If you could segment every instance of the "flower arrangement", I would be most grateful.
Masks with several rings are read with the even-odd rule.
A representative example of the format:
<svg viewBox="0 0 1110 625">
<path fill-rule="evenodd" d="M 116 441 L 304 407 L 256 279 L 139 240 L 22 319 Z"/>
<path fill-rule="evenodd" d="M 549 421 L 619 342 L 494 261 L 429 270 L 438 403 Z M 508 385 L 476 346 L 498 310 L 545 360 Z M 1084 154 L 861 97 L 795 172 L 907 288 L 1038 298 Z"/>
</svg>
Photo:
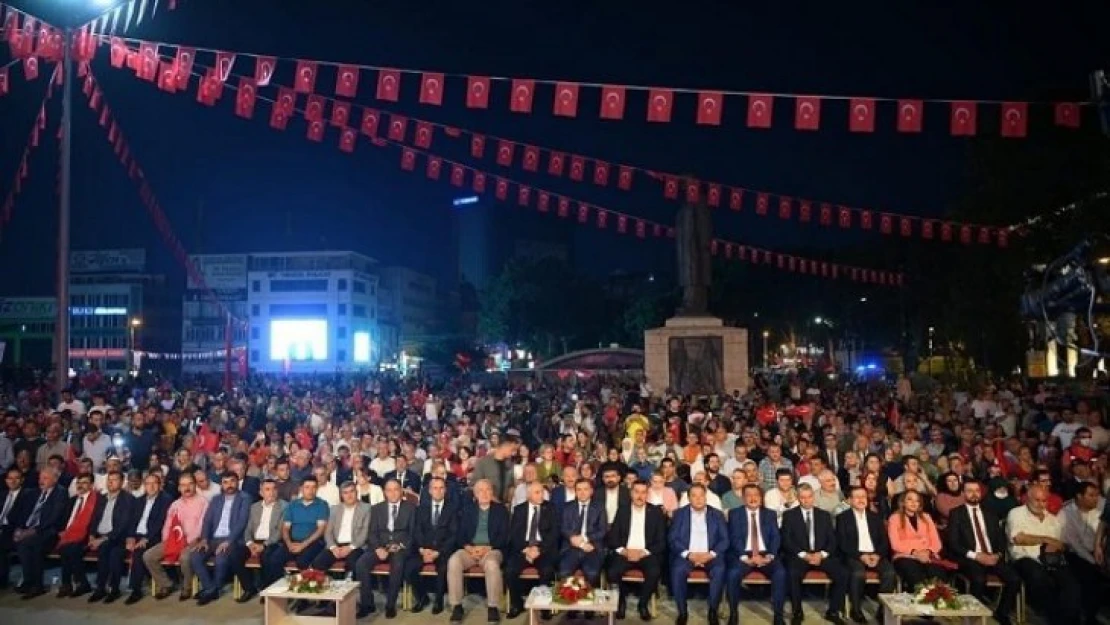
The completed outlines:
<svg viewBox="0 0 1110 625">
<path fill-rule="evenodd" d="M 914 603 L 922 605 L 928 605 L 937 610 L 959 610 L 961 606 L 958 595 L 955 589 L 946 583 L 936 580 L 931 580 L 920 585 L 914 597 Z"/>
<path fill-rule="evenodd" d="M 327 590 L 329 583 L 329 579 L 326 572 L 310 568 L 303 571 L 295 572 L 288 577 L 289 586 L 289 590 L 296 593 L 317 594 L 323 593 Z"/>
<path fill-rule="evenodd" d="M 555 583 L 552 594 L 552 600 L 557 603 L 564 604 L 574 604 L 586 600 L 592 600 L 594 597 L 594 590 L 585 578 L 580 576 L 570 576 L 565 579 Z"/>
</svg>

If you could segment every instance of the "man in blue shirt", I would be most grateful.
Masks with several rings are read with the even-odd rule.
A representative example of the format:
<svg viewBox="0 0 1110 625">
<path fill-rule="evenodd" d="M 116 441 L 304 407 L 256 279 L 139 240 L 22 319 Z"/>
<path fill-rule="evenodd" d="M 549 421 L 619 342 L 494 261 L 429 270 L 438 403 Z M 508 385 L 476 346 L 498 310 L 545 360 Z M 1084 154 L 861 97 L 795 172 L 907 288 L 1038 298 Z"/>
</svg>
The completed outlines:
<svg viewBox="0 0 1110 625">
<path fill-rule="evenodd" d="M 263 561 L 263 579 L 278 579 L 283 576 L 285 563 L 292 558 L 299 569 L 307 569 L 325 546 L 323 538 L 326 528 L 330 511 L 326 502 L 316 498 L 317 482 L 314 476 L 308 475 L 301 484 L 301 497 L 292 501 L 285 509 L 282 526 L 282 540 Z"/>
<path fill-rule="evenodd" d="M 238 489 L 238 474 L 228 471 L 221 476 L 221 495 L 210 502 L 204 517 L 199 544 L 190 556 L 193 570 L 201 582 L 201 591 L 197 597 L 197 604 L 203 606 L 218 598 L 220 587 L 230 575 L 232 563 L 237 561 L 245 548 L 244 535 L 250 513 L 250 497 Z M 210 555 L 214 560 L 214 575 L 208 573 L 206 562 Z"/>
</svg>

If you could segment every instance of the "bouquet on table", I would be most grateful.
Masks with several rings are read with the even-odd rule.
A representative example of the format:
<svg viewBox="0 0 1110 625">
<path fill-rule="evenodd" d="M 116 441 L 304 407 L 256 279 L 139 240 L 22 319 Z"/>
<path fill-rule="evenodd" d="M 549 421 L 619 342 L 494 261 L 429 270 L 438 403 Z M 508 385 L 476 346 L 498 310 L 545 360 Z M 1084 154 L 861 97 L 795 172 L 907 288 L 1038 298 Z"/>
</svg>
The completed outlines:
<svg viewBox="0 0 1110 625">
<path fill-rule="evenodd" d="M 914 603 L 921 605 L 927 605 L 937 610 L 959 610 L 961 606 L 957 592 L 953 587 L 942 581 L 931 580 L 922 584 L 918 589 L 914 597 Z"/>
<path fill-rule="evenodd" d="M 298 593 L 315 594 L 319 594 L 326 591 L 330 581 L 325 571 L 315 570 L 310 568 L 303 571 L 295 572 L 289 575 L 288 580 L 290 591 Z"/>
<path fill-rule="evenodd" d="M 594 590 L 583 576 L 570 576 L 562 580 L 556 582 L 553 588 L 552 595 L 552 599 L 555 603 L 564 604 L 573 604 L 587 600 L 593 600 L 594 596 Z"/>
</svg>

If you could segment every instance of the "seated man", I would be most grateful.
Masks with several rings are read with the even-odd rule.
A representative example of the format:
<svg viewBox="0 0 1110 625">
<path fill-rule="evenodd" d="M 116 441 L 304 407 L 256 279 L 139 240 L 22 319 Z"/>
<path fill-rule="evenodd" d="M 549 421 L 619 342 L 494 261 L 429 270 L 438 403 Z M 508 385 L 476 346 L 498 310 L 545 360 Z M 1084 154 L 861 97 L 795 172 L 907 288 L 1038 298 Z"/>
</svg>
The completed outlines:
<svg viewBox="0 0 1110 625">
<path fill-rule="evenodd" d="M 750 483 L 743 488 L 744 506 L 730 511 L 729 520 L 729 543 L 731 547 L 728 570 L 728 583 L 730 610 L 729 625 L 738 623 L 740 593 L 742 581 L 751 571 L 760 571 L 770 580 L 772 592 L 773 625 L 785 625 L 783 610 L 785 601 L 786 581 L 785 569 L 777 558 L 781 541 L 776 512 L 763 506 L 763 494 L 758 484 Z"/>
<path fill-rule="evenodd" d="M 341 504 L 331 507 L 329 520 L 325 535 L 326 549 L 320 552 L 311 566 L 316 570 L 327 571 L 338 561 L 343 561 L 346 573 L 353 577 L 357 561 L 364 552 L 369 540 L 371 506 L 358 500 L 356 485 L 352 482 L 344 482 L 340 488 Z"/>
<path fill-rule="evenodd" d="M 889 539 L 885 523 L 879 515 L 868 509 L 868 492 L 863 486 L 853 486 L 849 492 L 850 509 L 839 514 L 836 521 L 837 550 L 849 573 L 848 589 L 851 605 L 849 616 L 854 622 L 862 624 L 866 621 L 861 607 L 867 571 L 875 571 L 879 577 L 879 593 L 893 593 L 897 585 L 897 578 L 890 557 Z"/>
<path fill-rule="evenodd" d="M 560 526 L 563 543 L 558 569 L 559 576 L 563 578 L 574 575 L 580 568 L 593 588 L 599 587 L 602 562 L 602 551 L 607 530 L 604 507 L 592 500 L 594 490 L 592 481 L 580 477 L 574 484 L 576 502 L 565 504 Z"/>
<path fill-rule="evenodd" d="M 106 603 L 112 603 L 122 597 L 121 584 L 126 552 L 126 540 L 135 522 L 133 515 L 138 502 L 131 494 L 124 490 L 124 477 L 120 471 L 110 471 L 106 478 L 106 493 L 98 498 L 90 528 L 89 551 L 94 551 L 97 556 L 97 580 L 96 589 L 89 598 L 90 603 L 102 600 Z M 85 583 L 83 571 L 80 581 Z"/>
<path fill-rule="evenodd" d="M 84 556 L 88 549 L 88 539 L 99 496 L 92 488 L 93 476 L 87 473 L 83 473 L 73 480 L 75 492 L 70 501 L 68 519 L 59 539 L 57 550 L 59 554 L 61 569 L 61 586 L 57 594 L 58 598 L 82 596 L 91 592 L 91 588 L 84 574 Z"/>
<path fill-rule="evenodd" d="M 37 495 L 32 485 L 25 484 L 23 474 L 19 468 L 12 466 L 4 472 L 4 488 L 0 492 L 0 590 L 7 588 L 9 583 L 10 554 L 14 552 L 13 536 L 16 529 L 22 527 L 35 502 Z M 91 475 L 88 482 L 91 486 Z"/>
<path fill-rule="evenodd" d="M 689 505 L 680 507 L 674 514 L 669 534 L 671 588 L 678 613 L 675 625 L 686 625 L 688 620 L 687 601 L 687 582 L 692 571 L 702 570 L 709 577 L 708 620 L 709 625 L 717 625 L 719 605 L 726 581 L 726 569 L 725 562 L 729 544 L 729 529 L 723 513 L 707 505 L 706 487 L 696 483 L 687 490 Z"/>
<path fill-rule="evenodd" d="M 1011 509 L 1007 519 L 1007 529 L 1010 541 L 1010 555 L 1015 568 L 1023 580 L 1031 603 L 1040 610 L 1048 622 L 1054 625 L 1065 625 L 1077 622 L 1081 600 L 1079 585 L 1065 559 L 1066 545 L 1061 541 L 1062 525 L 1057 517 L 1047 510 L 1048 490 L 1043 484 L 1032 484 L 1027 491 L 1025 505 Z"/>
<path fill-rule="evenodd" d="M 445 478 L 437 476 L 431 478 L 422 490 L 422 501 L 417 511 L 413 541 L 413 548 L 406 563 L 406 577 L 415 595 L 414 613 L 420 613 L 428 604 L 428 591 L 420 573 L 424 565 L 434 565 L 436 572 L 432 614 L 443 612 L 448 558 L 454 553 L 458 518 L 458 494 L 454 500 L 448 496 L 448 487 Z"/>
<path fill-rule="evenodd" d="M 356 577 L 360 584 L 359 618 L 364 618 L 375 611 L 371 581 L 374 568 L 378 563 L 389 563 L 390 571 L 386 594 L 386 618 L 396 617 L 396 600 L 404 580 L 404 566 L 412 540 L 413 528 L 415 524 L 415 505 L 403 500 L 401 487 L 396 480 L 388 480 L 383 488 L 385 500 L 373 506 L 371 511 L 369 535 L 367 544 L 368 548 L 359 558 L 356 564 Z"/>
<path fill-rule="evenodd" d="M 1101 558 L 1096 557 L 1096 538 L 1100 514 L 1105 514 L 1105 501 L 1100 495 L 1097 486 L 1092 482 L 1085 482 L 1078 490 L 1074 500 L 1066 504 L 1061 514 L 1063 523 L 1062 540 L 1068 548 L 1067 557 L 1070 566 L 1081 587 L 1084 621 L 1092 625 L 1098 622 L 1098 615 L 1100 608 L 1106 601 L 1104 587 L 1107 581 L 1106 571 L 1099 564 Z"/>
<path fill-rule="evenodd" d="M 650 602 L 658 587 L 667 541 L 666 516 L 661 507 L 647 504 L 649 485 L 644 481 L 636 481 L 631 488 L 631 504 L 620 508 L 607 536 L 607 547 L 610 552 L 607 572 L 608 584 L 620 586 L 622 578 L 627 570 L 639 570 L 644 576 L 639 588 L 638 612 L 642 620 L 651 621 Z M 623 618 L 626 606 L 626 592 L 622 589 L 616 618 Z"/>
<path fill-rule="evenodd" d="M 239 476 L 227 470 L 220 478 L 221 495 L 212 499 L 205 513 L 199 543 L 190 555 L 191 567 L 199 579 L 201 588 L 197 598 L 197 605 L 203 606 L 218 598 L 220 589 L 227 579 L 234 563 L 241 559 L 244 548 L 244 534 L 250 515 L 250 497 L 239 489 Z M 206 563 L 211 555 L 213 562 L 214 574 L 209 574 Z"/>
<path fill-rule="evenodd" d="M 545 500 L 546 492 L 540 481 L 533 481 L 527 484 L 526 500 L 515 507 L 511 518 L 509 532 L 508 558 L 506 566 L 510 597 L 507 618 L 514 619 L 523 612 L 524 599 L 532 584 L 529 580 L 521 580 L 521 573 L 528 567 L 536 568 L 539 577 L 538 584 L 549 584 L 554 580 L 558 551 L 559 531 L 553 504 Z"/>
<path fill-rule="evenodd" d="M 316 557 L 325 547 L 323 536 L 326 530 L 330 510 L 324 501 L 316 497 L 317 482 L 315 476 L 309 475 L 303 479 L 300 487 L 301 497 L 290 502 L 285 508 L 283 515 L 281 540 L 274 549 L 263 557 L 262 566 L 262 577 L 267 580 L 277 580 L 284 576 L 286 562 L 292 559 L 296 567 L 301 570 L 309 568 Z"/>
<path fill-rule="evenodd" d="M 960 573 L 968 578 L 970 593 L 986 605 L 992 605 L 986 594 L 987 575 L 995 574 L 1004 584 L 994 616 L 1000 625 L 1009 625 L 1011 614 L 1016 604 L 1016 599 L 1021 587 L 1021 578 L 1004 560 L 1007 541 L 1001 522 L 993 512 L 981 505 L 984 493 L 982 484 L 970 479 L 964 482 L 962 489 L 966 504 L 955 507 L 950 513 L 945 535 L 945 547 L 948 553 L 958 564 Z"/>
<path fill-rule="evenodd" d="M 22 527 L 16 528 L 13 533 L 13 545 L 23 567 L 24 581 L 17 591 L 22 593 L 24 599 L 32 599 L 47 593 L 43 580 L 46 556 L 53 551 L 65 522 L 70 503 L 65 490 L 57 485 L 59 473 L 51 467 L 45 467 L 38 474 L 38 491 L 35 497 L 35 502 Z"/>
<path fill-rule="evenodd" d="M 829 512 L 816 507 L 816 496 L 812 485 L 803 483 L 798 488 L 798 506 L 783 513 L 782 537 L 783 551 L 790 582 L 790 594 L 792 605 L 792 623 L 799 625 L 803 619 L 801 596 L 803 579 L 810 570 L 824 571 L 831 583 L 825 619 L 837 625 L 843 625 L 841 614 L 843 610 L 847 578 L 847 571 L 836 558 L 830 557 L 836 555 L 836 543 L 833 520 Z"/>
<path fill-rule="evenodd" d="M 144 496 L 136 500 L 134 517 L 135 521 L 125 541 L 125 548 L 131 555 L 130 568 L 128 578 L 130 594 L 125 601 L 125 605 L 133 605 L 143 598 L 142 590 L 148 575 L 143 559 L 146 550 L 159 543 L 162 538 L 162 529 L 165 524 L 167 512 L 172 502 L 171 497 L 164 492 L 160 475 L 151 473 L 143 480 L 143 490 Z"/>
<path fill-rule="evenodd" d="M 504 506 L 493 502 L 493 488 L 489 480 L 481 479 L 475 483 L 473 489 L 475 501 L 463 507 L 458 525 L 457 543 L 461 545 L 449 558 L 447 572 L 448 602 L 452 607 L 450 621 L 461 622 L 464 618 L 462 603 L 465 592 L 464 572 L 477 565 L 483 570 L 487 599 L 487 621 L 500 622 L 499 604 L 503 591 L 502 564 L 504 551 L 508 545 L 509 529 L 509 514 Z"/>
<path fill-rule="evenodd" d="M 253 572 L 245 566 L 250 558 L 257 557 L 260 562 L 266 562 L 274 550 L 276 550 L 282 538 L 282 528 L 284 512 L 288 504 L 278 497 L 278 489 L 276 481 L 267 478 L 260 483 L 259 492 L 261 500 L 252 504 L 248 521 L 243 536 L 245 549 L 240 553 L 235 568 L 235 574 L 239 579 L 242 589 L 237 602 L 244 603 L 251 601 L 258 593 L 258 585 L 254 580 Z M 262 586 L 266 587 L 277 580 L 261 578 Z"/>
</svg>

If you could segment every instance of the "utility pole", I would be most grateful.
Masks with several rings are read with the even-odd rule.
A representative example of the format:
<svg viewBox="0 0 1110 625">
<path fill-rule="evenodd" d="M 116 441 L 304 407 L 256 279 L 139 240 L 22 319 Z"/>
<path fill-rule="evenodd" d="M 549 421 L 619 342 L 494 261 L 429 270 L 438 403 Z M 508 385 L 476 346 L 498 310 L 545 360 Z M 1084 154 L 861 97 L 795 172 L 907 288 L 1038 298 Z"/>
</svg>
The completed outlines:
<svg viewBox="0 0 1110 625">
<path fill-rule="evenodd" d="M 67 386 L 69 379 L 70 322 L 69 309 L 69 284 L 71 169 L 71 121 L 73 90 L 73 54 L 74 32 L 67 28 L 64 40 L 63 81 L 61 132 L 60 194 L 57 257 L 57 296 L 55 330 L 55 382 L 59 391 Z"/>
</svg>

